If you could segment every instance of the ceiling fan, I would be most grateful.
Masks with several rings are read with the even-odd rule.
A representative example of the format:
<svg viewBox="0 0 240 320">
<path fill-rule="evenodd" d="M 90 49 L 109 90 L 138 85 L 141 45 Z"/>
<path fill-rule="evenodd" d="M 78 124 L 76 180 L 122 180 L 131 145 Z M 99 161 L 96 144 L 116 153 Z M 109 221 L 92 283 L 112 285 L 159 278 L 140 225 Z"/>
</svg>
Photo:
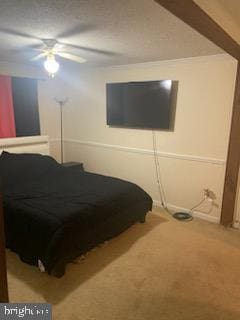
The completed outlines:
<svg viewBox="0 0 240 320">
<path fill-rule="evenodd" d="M 77 25 L 59 34 L 54 38 L 50 38 L 44 39 L 34 36 L 30 34 L 8 28 L 0 27 L 0 33 L 22 38 L 30 39 L 41 42 L 41 47 L 39 47 L 40 44 L 34 47 L 34 45 L 25 49 L 33 51 L 37 51 L 40 53 L 31 59 L 31 61 L 35 61 L 40 59 L 45 58 L 44 67 L 52 78 L 59 69 L 59 63 L 56 59 L 56 56 L 73 61 L 79 63 L 83 63 L 87 61 L 87 60 L 77 55 L 68 52 L 72 49 L 76 52 L 76 50 L 85 51 L 90 53 L 103 55 L 110 56 L 114 56 L 115 53 L 105 50 L 67 43 L 64 41 L 58 41 L 62 39 L 64 40 L 70 37 L 75 36 L 83 32 L 90 31 L 95 29 L 95 27 L 91 25 Z"/>
<path fill-rule="evenodd" d="M 44 66 L 47 71 L 51 77 L 54 77 L 55 73 L 59 70 L 59 64 L 56 60 L 55 56 L 59 56 L 62 58 L 70 60 L 79 63 L 83 63 L 87 61 L 87 60 L 81 57 L 64 51 L 64 49 L 65 45 L 60 43 L 55 39 L 42 39 L 44 46 L 42 49 L 37 48 L 37 49 L 32 48 L 34 49 L 33 50 L 41 52 L 36 56 L 31 59 L 31 61 L 35 61 L 39 60 L 43 58 L 47 58 L 44 62 Z"/>
</svg>

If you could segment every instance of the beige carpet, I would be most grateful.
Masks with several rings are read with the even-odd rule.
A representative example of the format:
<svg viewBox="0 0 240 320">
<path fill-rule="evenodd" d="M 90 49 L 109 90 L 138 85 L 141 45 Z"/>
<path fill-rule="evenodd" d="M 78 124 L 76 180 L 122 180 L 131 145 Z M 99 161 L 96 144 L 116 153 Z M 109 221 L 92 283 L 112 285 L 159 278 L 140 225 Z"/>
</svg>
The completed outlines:
<svg viewBox="0 0 240 320">
<path fill-rule="evenodd" d="M 146 224 L 137 224 L 118 237 L 91 252 L 84 261 L 68 266 L 66 275 L 60 279 L 53 278 L 39 272 L 37 268 L 29 266 L 21 262 L 15 254 L 8 252 L 8 261 L 10 296 L 12 302 L 42 302 L 46 301 L 53 304 L 54 320 L 156 320 L 163 319 L 186 320 L 190 319 L 197 320 L 224 320 L 240 320 L 240 232 L 233 230 L 227 230 L 220 226 L 197 220 L 187 223 L 175 221 L 166 214 L 155 211 L 148 215 Z"/>
</svg>

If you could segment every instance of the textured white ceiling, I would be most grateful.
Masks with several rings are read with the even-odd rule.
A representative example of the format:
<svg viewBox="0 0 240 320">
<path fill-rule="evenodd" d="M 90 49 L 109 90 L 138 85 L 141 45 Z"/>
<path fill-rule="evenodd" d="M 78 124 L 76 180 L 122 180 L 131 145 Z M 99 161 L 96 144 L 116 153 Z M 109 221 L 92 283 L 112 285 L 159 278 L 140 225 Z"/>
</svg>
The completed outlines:
<svg viewBox="0 0 240 320">
<path fill-rule="evenodd" d="M 123 0 L 119 1 L 113 0 L 0 0 L 0 30 L 10 30 L 12 35 L 0 31 L 0 61 L 11 61 L 28 63 L 34 53 L 27 47 L 41 44 L 40 38 L 57 38 L 63 42 L 100 50 L 105 50 L 109 53 L 90 52 L 87 50 L 73 49 L 69 52 L 77 54 L 88 60 L 88 65 L 115 65 L 189 57 L 222 53 L 220 49 L 157 4 L 152 0 Z M 26 33 L 31 37 L 20 36 L 13 33 Z"/>
</svg>

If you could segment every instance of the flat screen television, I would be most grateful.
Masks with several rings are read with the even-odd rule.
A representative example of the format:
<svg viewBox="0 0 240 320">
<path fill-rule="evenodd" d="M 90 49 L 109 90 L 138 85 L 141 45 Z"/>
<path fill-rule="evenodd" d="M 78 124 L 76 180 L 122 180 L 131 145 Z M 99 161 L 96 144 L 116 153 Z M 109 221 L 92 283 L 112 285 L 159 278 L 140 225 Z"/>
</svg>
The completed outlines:
<svg viewBox="0 0 240 320">
<path fill-rule="evenodd" d="M 108 83 L 106 86 L 107 108 L 107 124 L 110 126 L 134 128 L 159 129 L 166 130 L 173 130 L 174 112 L 175 114 L 174 107 L 176 88 L 177 82 L 170 80 L 161 80 L 157 81 L 132 82 L 122 83 Z"/>
</svg>

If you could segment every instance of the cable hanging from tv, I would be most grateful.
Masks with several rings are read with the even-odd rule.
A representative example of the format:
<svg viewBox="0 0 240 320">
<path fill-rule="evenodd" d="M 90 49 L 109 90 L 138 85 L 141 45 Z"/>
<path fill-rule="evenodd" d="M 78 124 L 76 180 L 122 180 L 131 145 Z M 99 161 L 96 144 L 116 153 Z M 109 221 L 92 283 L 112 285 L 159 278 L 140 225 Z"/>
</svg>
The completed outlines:
<svg viewBox="0 0 240 320">
<path fill-rule="evenodd" d="M 156 134 L 154 130 L 152 132 L 152 137 L 153 149 L 154 159 L 155 169 L 159 195 L 161 204 L 165 211 L 173 217 L 178 220 L 185 221 L 190 221 L 193 219 L 192 212 L 197 207 L 202 204 L 202 201 L 192 208 L 191 208 L 189 212 L 181 212 L 171 213 L 167 206 L 165 193 L 162 181 L 161 173 L 158 155 L 157 150 Z"/>
</svg>

